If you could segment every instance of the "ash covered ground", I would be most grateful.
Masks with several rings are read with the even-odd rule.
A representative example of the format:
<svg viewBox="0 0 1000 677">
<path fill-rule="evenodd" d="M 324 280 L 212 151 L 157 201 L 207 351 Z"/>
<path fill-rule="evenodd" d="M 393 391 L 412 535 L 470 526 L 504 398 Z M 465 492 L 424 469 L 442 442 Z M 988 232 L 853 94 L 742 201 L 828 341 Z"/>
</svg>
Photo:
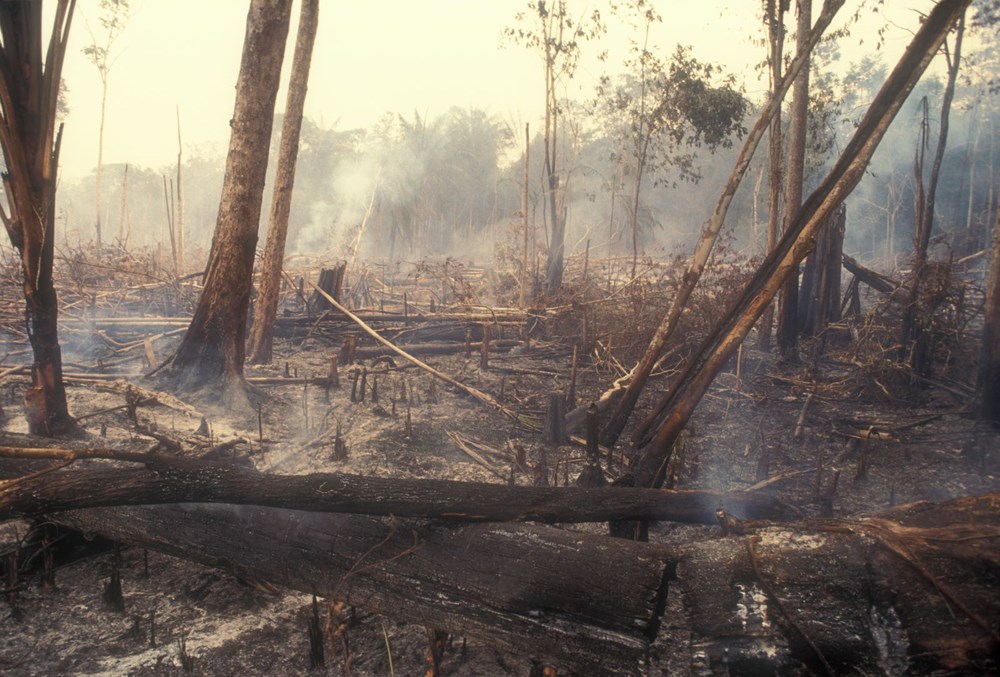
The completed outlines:
<svg viewBox="0 0 1000 677">
<path fill-rule="evenodd" d="M 676 488 L 750 489 L 776 496 L 806 515 L 851 515 L 918 500 L 937 500 L 999 490 L 1000 437 L 967 416 L 968 388 L 953 380 L 917 385 L 859 353 L 855 339 L 844 328 L 823 347 L 807 342 L 802 361 L 789 364 L 748 347 L 715 381 L 675 451 L 671 482 Z M 262 472 L 289 474 L 331 471 L 380 476 L 498 482 L 572 484 L 586 463 L 584 449 L 573 444 L 546 450 L 539 436 L 401 359 L 367 359 L 340 369 L 340 388 L 302 384 L 303 377 L 325 377 L 340 341 L 334 333 L 281 339 L 272 366 L 248 368 L 247 376 L 275 379 L 254 388 L 259 412 L 218 411 L 210 399 L 166 396 L 155 381 L 131 378 L 158 401 L 138 408 L 136 422 L 121 408 L 128 388 L 125 379 L 70 380 L 71 411 L 81 418 L 95 446 L 107 443 L 149 445 L 151 428 L 177 438 L 192 448 L 251 464 Z M 43 586 L 36 566 L 17 587 L 15 601 L 6 603 L 0 628 L 0 672 L 7 675 L 302 674 L 311 671 L 307 629 L 312 608 L 310 596 L 126 545 L 119 550 L 124 611 L 105 610 L 101 600 L 116 554 L 97 541 L 84 557 L 58 565 L 54 586 Z M 423 674 L 429 642 L 425 627 L 320 599 L 319 616 L 324 629 L 326 665 L 312 674 L 397 675 Z M 535 340 L 529 349 L 497 350 L 484 370 L 476 353 L 425 357 L 433 366 L 537 421 L 542 418 L 549 393 L 569 387 L 573 344 L 562 335 Z M 534 656 L 499 652 L 482 642 L 463 638 L 462 628 L 451 628 L 441 672 L 454 675 L 529 675 Z M 673 597 L 646 669 L 649 674 L 693 673 L 685 657 L 685 611 Z M 579 358 L 577 402 L 588 402 L 624 371 L 614 352 L 598 338 Z M 718 531 L 718 527 L 657 524 L 650 535 L 653 541 L 683 543 Z M 1 390 L 8 432 L 24 430 L 17 404 L 26 379 L 13 375 Z M 5 551 L 40 525 L 19 521 L 2 525 Z M 670 367 L 647 387 L 639 412 L 647 411 L 669 383 Z M 351 402 L 352 369 L 367 368 L 365 399 Z M 603 461 L 609 480 L 622 471 L 618 452 Z M 347 459 L 334 461 L 337 438 L 346 446 Z M 159 353 L 168 354 L 173 338 L 156 344 Z M 595 524 L 573 527 L 601 533 L 607 527 Z"/>
</svg>

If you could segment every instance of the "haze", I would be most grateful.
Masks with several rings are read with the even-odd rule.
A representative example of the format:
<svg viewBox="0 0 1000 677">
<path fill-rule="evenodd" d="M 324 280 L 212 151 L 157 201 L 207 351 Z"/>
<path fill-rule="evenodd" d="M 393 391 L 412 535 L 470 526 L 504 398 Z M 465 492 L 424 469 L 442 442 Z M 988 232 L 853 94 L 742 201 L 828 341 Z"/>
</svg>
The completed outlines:
<svg viewBox="0 0 1000 677">
<path fill-rule="evenodd" d="M 369 126 L 386 112 L 440 114 L 454 106 L 477 106 L 517 123 L 538 121 L 542 110 L 540 58 L 519 45 L 501 46 L 501 32 L 527 4 L 525 0 L 472 2 L 465 0 L 324 2 L 305 113 L 322 127 L 344 129 Z M 185 156 L 225 154 L 248 4 L 245 0 L 198 1 L 135 0 L 126 28 L 112 50 L 116 57 L 110 76 L 104 151 L 104 163 L 132 163 L 157 169 L 175 162 L 177 152 L 176 112 L 179 107 Z M 750 42 L 759 37 L 758 3 L 711 3 L 659 3 L 665 20 L 652 38 L 668 53 L 677 42 L 692 43 L 698 58 L 719 61 L 735 73 L 753 100 L 763 91 L 754 68 L 761 50 Z M 81 51 L 99 30 L 96 0 L 79 2 L 64 71 L 69 107 L 61 160 L 62 178 L 73 179 L 92 173 L 96 161 L 101 79 Z M 608 16 L 611 27 L 601 46 L 609 51 L 608 64 L 597 63 L 592 48 L 568 95 L 583 98 L 591 95 L 595 78 L 621 61 L 627 50 L 629 32 Z M 891 59 L 906 41 L 905 30 L 889 33 L 885 50 Z M 293 18 L 285 66 L 289 67 L 295 29 Z M 893 9 L 909 27 L 908 9 Z M 279 94 L 278 111 L 284 107 L 284 92 Z M 873 31 L 858 29 L 858 35 L 874 35 Z M 871 49 L 873 38 L 859 49 Z"/>
</svg>

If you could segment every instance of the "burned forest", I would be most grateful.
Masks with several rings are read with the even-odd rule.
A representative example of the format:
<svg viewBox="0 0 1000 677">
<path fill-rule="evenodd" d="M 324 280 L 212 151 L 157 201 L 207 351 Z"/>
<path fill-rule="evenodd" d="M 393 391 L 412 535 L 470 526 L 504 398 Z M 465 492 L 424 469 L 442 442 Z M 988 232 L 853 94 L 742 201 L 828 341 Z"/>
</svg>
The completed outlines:
<svg viewBox="0 0 1000 677">
<path fill-rule="evenodd" d="M 1000 672 L 1000 152 L 998 9 L 988 0 L 918 0 L 895 7 L 868 0 L 769 0 L 710 11 L 646 1 L 509 0 L 471 9 L 399 2 L 392 12 L 405 31 L 361 19 L 369 10 L 310 0 L 249 0 L 205 6 L 113 0 L 0 2 L 0 142 L 3 154 L 0 266 L 0 670 L 3 675 L 721 675 L 980 675 Z M 201 102 L 151 106 L 140 122 L 124 112 L 151 82 L 168 91 L 176 79 Z M 148 61 L 174 20 L 198 23 L 170 55 Z M 462 68 L 476 73 L 468 102 L 443 95 Z M 353 127 L 354 114 L 391 90 L 395 107 Z M 444 54 L 452 71 L 407 71 Z M 517 92 L 503 84 L 523 56 L 527 65 Z M 378 33 L 380 61 L 363 51 Z M 441 97 L 425 110 L 418 89 Z"/>
</svg>

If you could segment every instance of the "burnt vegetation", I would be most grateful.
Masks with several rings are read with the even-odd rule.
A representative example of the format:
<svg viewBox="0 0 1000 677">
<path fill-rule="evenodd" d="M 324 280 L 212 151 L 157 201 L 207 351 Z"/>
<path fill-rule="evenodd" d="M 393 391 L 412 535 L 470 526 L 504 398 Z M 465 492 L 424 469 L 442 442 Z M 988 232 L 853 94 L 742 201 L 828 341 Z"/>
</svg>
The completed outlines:
<svg viewBox="0 0 1000 677">
<path fill-rule="evenodd" d="M 0 134 L 5 159 L 3 221 L 11 240 L 0 261 L 0 584 L 3 588 L 2 674 L 618 674 L 983 674 L 997 671 L 1000 637 L 1000 214 L 997 209 L 995 63 L 996 3 L 939 0 L 920 21 L 897 62 L 832 67 L 858 16 L 834 31 L 844 0 L 760 3 L 768 94 L 754 102 L 721 67 L 695 59 L 696 46 L 659 50 L 648 37 L 663 18 L 644 0 L 580 14 L 569 2 L 529 2 L 503 35 L 544 58 L 545 121 L 533 136 L 482 110 L 455 108 L 440 116 L 390 114 L 369 130 L 335 131 L 302 116 L 320 2 L 302 0 L 285 118 L 273 112 L 293 8 L 290 0 L 251 0 L 227 158 L 190 157 L 164 172 L 106 164 L 85 180 L 57 184 L 59 84 L 75 2 L 62 0 L 51 17 L 36 3 L 0 3 Z M 625 73 L 603 77 L 591 102 L 559 100 L 581 57 L 616 23 L 635 29 Z M 107 87 L 112 40 L 128 29 L 129 2 L 101 2 L 109 34 L 87 48 Z"/>
</svg>

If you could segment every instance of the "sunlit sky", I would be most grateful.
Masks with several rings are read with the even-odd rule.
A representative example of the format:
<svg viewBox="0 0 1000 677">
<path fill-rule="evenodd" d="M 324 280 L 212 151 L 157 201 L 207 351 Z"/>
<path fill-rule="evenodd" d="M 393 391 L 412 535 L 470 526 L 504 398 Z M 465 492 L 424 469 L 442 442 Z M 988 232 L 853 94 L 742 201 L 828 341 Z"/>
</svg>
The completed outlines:
<svg viewBox="0 0 1000 677">
<path fill-rule="evenodd" d="M 528 0 L 324 0 L 321 9 L 305 114 L 326 128 L 347 129 L 369 126 L 387 111 L 435 116 L 454 106 L 484 108 L 519 125 L 540 120 L 543 98 L 540 57 L 521 46 L 503 42 L 501 33 Z M 185 156 L 225 154 L 249 0 L 133 0 L 129 23 L 111 49 L 115 60 L 110 73 L 104 151 L 104 163 L 127 162 L 158 169 L 177 161 L 176 111 L 179 107 Z M 763 48 L 751 41 L 760 38 L 759 1 L 659 2 L 665 22 L 655 27 L 651 42 L 669 53 L 678 42 L 693 45 L 697 58 L 720 62 L 735 74 L 751 98 L 758 98 L 764 88 L 754 67 Z M 63 77 L 70 91 L 61 160 L 62 177 L 72 179 L 91 172 L 96 162 L 100 103 L 100 80 L 96 68 L 82 55 L 82 47 L 102 37 L 96 0 L 78 0 Z M 574 80 L 571 96 L 588 97 L 598 76 L 615 68 L 626 55 L 630 31 L 608 16 L 610 30 L 599 46 L 584 47 L 591 56 L 605 48 L 610 53 L 606 64 L 587 58 Z M 918 23 L 911 7 L 928 8 L 928 0 L 890 0 L 893 21 L 901 28 L 889 31 L 883 51 L 894 61 Z M 845 61 L 875 47 L 874 29 L 886 21 L 866 10 L 864 22 L 844 44 Z M 285 61 L 285 81 L 291 60 L 298 9 L 295 2 Z M 276 109 L 283 110 L 285 91 L 280 92 Z M 845 20 L 856 0 L 840 10 Z"/>
</svg>

